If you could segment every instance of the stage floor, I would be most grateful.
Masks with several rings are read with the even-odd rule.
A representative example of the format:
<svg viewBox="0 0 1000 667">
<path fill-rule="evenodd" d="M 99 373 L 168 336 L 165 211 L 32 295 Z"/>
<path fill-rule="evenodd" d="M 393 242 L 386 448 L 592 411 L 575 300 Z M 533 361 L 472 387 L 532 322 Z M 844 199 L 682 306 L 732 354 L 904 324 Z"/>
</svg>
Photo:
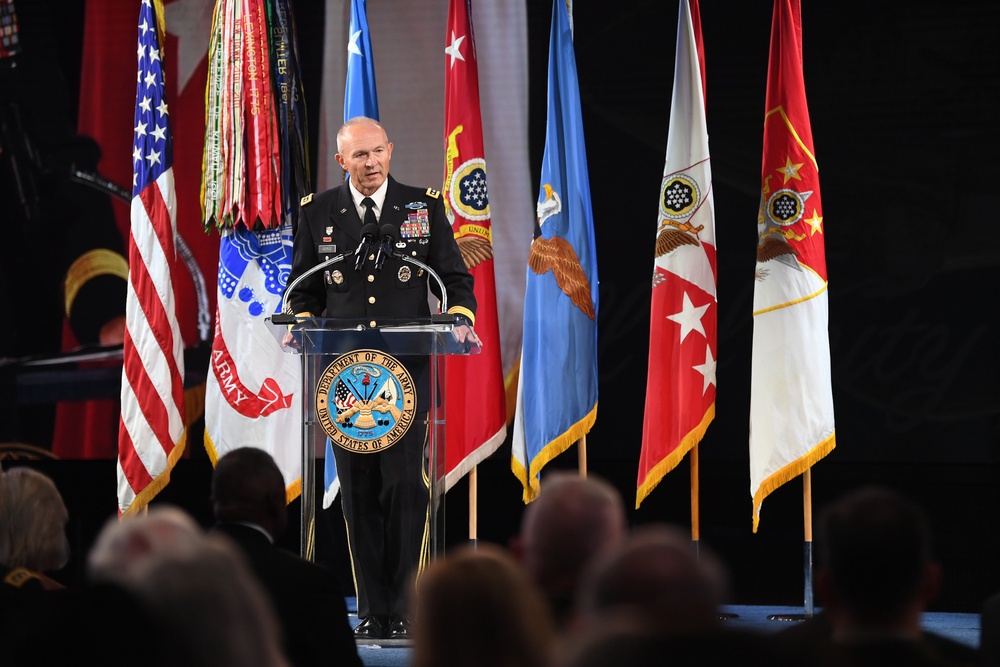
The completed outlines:
<svg viewBox="0 0 1000 667">
<path fill-rule="evenodd" d="M 725 605 L 722 611 L 733 616 L 724 622 L 735 628 L 760 632 L 777 632 L 796 620 L 772 620 L 771 616 L 787 616 L 802 615 L 803 607 L 775 606 Z M 956 613 L 934 612 L 924 614 L 923 625 L 926 630 L 973 647 L 978 647 L 980 640 L 980 615 L 971 613 Z M 408 641 L 388 640 L 383 642 L 358 644 L 359 654 L 366 667 L 408 667 L 410 654 L 410 645 Z M 357 625 L 355 598 L 348 598 L 351 625 Z"/>
</svg>

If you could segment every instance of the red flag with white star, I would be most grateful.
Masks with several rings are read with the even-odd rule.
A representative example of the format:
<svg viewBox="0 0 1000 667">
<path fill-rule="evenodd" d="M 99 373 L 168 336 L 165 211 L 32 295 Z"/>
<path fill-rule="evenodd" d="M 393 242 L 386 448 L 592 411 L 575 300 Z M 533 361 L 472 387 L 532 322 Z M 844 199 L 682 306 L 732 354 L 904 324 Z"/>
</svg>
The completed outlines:
<svg viewBox="0 0 1000 667">
<path fill-rule="evenodd" d="M 716 259 L 712 178 L 705 114 L 701 39 L 697 0 L 680 2 L 673 93 L 664 173 L 660 190 L 651 304 L 650 345 L 643 434 L 637 485 L 636 507 L 702 438 L 715 413 L 717 328 Z"/>
<path fill-rule="evenodd" d="M 445 172 L 443 192 L 445 207 L 460 249 L 475 280 L 477 311 L 475 330 L 484 344 L 481 354 L 465 357 L 449 357 L 446 361 L 446 385 L 448 393 L 446 469 L 446 489 L 451 486 L 499 447 L 506 435 L 506 404 L 501 360 L 489 199 L 480 105 L 478 69 L 469 0 L 450 0 L 445 53 Z"/>
<path fill-rule="evenodd" d="M 753 501 L 753 528 L 756 532 L 762 500 L 779 486 L 808 470 L 812 465 L 835 448 L 835 436 L 828 323 L 828 301 L 823 218 L 818 174 L 803 78 L 801 8 L 799 0 L 775 0 L 773 17 L 765 113 L 761 196 L 757 222 L 759 238 L 755 276 L 750 423 L 750 490 Z"/>
</svg>

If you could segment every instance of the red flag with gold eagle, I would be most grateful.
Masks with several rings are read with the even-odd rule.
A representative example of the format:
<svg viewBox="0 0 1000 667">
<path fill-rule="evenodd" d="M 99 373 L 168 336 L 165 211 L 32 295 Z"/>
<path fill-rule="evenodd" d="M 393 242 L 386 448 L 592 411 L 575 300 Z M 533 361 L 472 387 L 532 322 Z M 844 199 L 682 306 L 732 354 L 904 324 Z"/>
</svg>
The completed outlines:
<svg viewBox="0 0 1000 667">
<path fill-rule="evenodd" d="M 758 215 L 758 245 L 755 277 L 750 426 L 750 472 L 754 532 L 758 527 L 760 507 L 766 495 L 808 469 L 835 448 L 835 435 L 828 325 L 828 299 L 823 216 L 818 173 L 803 78 L 801 10 L 800 0 L 776 0 L 774 5 L 765 113 L 761 200 Z"/>
<path fill-rule="evenodd" d="M 484 344 L 481 354 L 465 357 L 449 357 L 446 362 L 446 385 L 448 392 L 446 471 L 446 490 L 499 447 L 506 435 L 506 406 L 500 349 L 489 198 L 484 154 L 477 61 L 469 0 L 450 0 L 445 53 L 445 173 L 443 193 L 446 211 L 466 263 L 474 278 L 477 304 L 476 331 Z"/>
</svg>

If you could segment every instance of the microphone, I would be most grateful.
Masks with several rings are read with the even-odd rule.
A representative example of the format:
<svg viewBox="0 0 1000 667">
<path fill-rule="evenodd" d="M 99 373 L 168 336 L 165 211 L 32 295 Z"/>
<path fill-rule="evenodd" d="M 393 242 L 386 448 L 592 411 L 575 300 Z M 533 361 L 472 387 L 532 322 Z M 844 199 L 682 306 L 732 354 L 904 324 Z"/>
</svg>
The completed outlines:
<svg viewBox="0 0 1000 667">
<path fill-rule="evenodd" d="M 380 243 L 375 260 L 375 270 L 380 272 L 387 256 L 393 256 L 393 251 L 392 246 L 395 240 L 396 228 L 390 224 L 385 224 L 380 228 L 379 232 L 381 236 Z"/>
<path fill-rule="evenodd" d="M 362 227 L 361 234 L 362 238 L 360 243 L 355 252 L 355 270 L 360 271 L 364 264 L 368 252 L 378 230 L 376 223 L 368 223 Z"/>
</svg>

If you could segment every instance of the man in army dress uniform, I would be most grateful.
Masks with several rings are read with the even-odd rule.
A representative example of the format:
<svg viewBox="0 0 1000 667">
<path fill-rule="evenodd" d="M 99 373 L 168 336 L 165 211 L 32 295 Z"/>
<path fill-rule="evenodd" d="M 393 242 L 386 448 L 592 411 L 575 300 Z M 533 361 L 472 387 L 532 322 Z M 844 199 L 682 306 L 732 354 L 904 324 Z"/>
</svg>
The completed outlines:
<svg viewBox="0 0 1000 667">
<path fill-rule="evenodd" d="M 376 224 L 382 230 L 391 224 L 397 251 L 429 265 L 441 278 L 447 292 L 448 312 L 456 316 L 455 334 L 459 342 L 481 343 L 472 329 L 476 306 L 472 280 L 457 246 L 438 191 L 402 185 L 388 175 L 393 145 L 382 126 L 375 120 L 358 116 L 345 123 L 337 134 L 337 161 L 350 176 L 348 182 L 321 193 L 304 197 L 294 241 L 292 270 L 288 284 L 330 255 L 354 250 L 361 243 L 363 225 Z M 407 586 L 427 546 L 428 516 L 428 492 L 424 477 L 424 448 L 427 440 L 426 407 L 418 407 L 418 418 L 400 442 L 380 452 L 359 454 L 334 448 L 358 597 L 358 615 L 361 620 L 354 634 L 365 639 L 408 638 Z M 426 273 L 394 256 L 387 257 L 380 271 L 374 269 L 375 244 L 359 270 L 345 261 L 304 279 L 289 296 L 288 304 L 296 315 L 364 319 L 372 328 L 389 319 L 430 316 L 427 293 L 428 285 L 439 299 L 438 288 Z"/>
</svg>

